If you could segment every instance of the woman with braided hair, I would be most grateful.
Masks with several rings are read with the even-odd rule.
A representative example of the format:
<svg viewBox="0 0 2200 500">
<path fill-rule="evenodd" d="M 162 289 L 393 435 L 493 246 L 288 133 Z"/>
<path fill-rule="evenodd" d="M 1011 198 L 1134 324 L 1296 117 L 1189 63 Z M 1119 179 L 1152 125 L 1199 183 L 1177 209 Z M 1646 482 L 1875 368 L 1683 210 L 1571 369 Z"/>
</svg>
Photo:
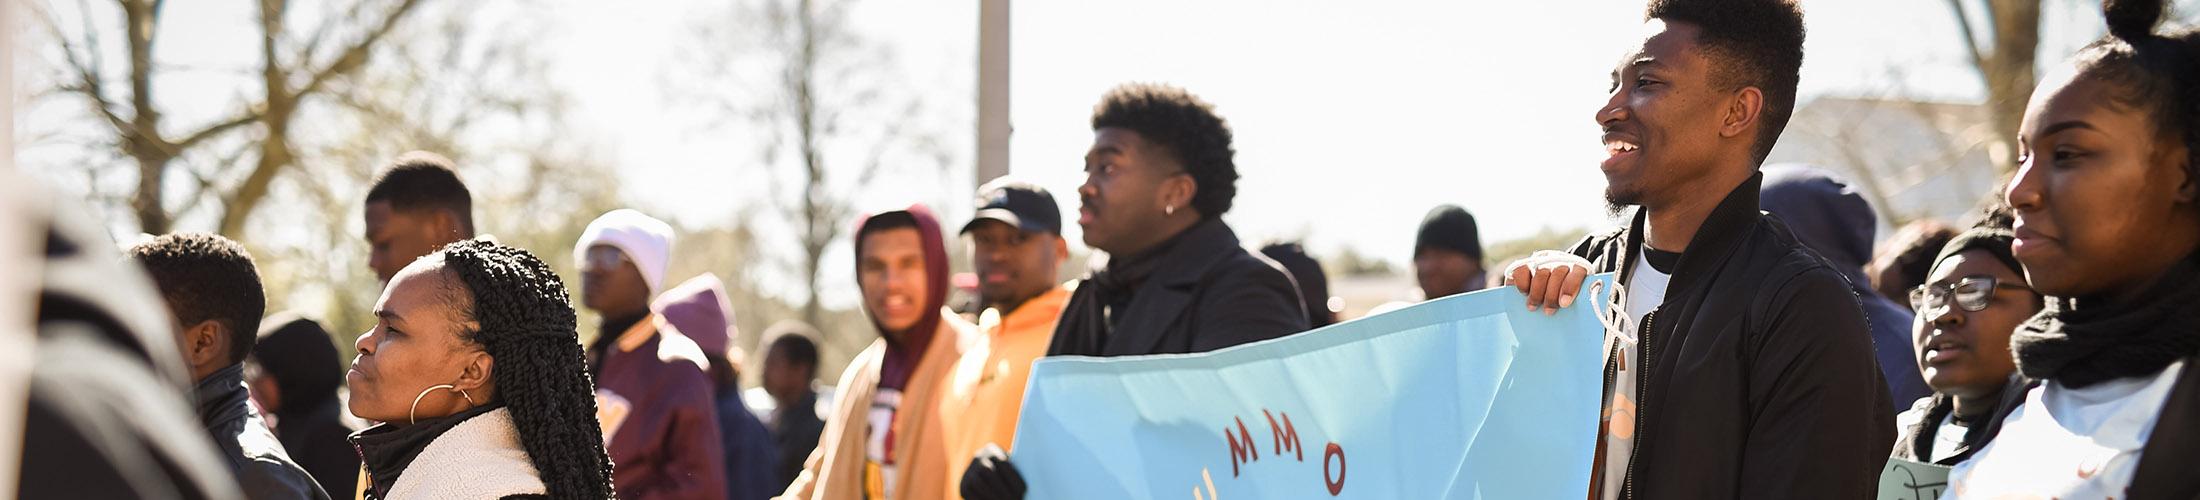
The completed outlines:
<svg viewBox="0 0 2200 500">
<path fill-rule="evenodd" d="M 2048 297 L 2045 309 L 2016 328 L 2010 339 L 2017 369 L 2025 377 L 2040 381 L 2004 419 L 1997 438 L 1952 472 L 1948 498 L 2200 498 L 2200 476 L 2191 472 L 2200 452 L 2200 356 L 2200 159 L 2200 32 L 2155 33 L 2164 12 L 2163 0 L 2107 0 L 2103 5 L 2110 35 L 2085 47 L 2070 64 L 2049 74 L 2033 94 L 2019 132 L 2019 170 L 2004 196 L 2015 214 L 2013 251 L 2032 287 Z"/>
<path fill-rule="evenodd" d="M 390 281 L 376 305 L 377 325 L 357 339 L 358 355 L 346 378 L 353 414 L 383 423 L 353 435 L 368 475 L 367 499 L 485 499 L 508 498 L 603 499 L 612 497 L 611 464 L 606 455 L 572 309 L 565 288 L 545 263 L 522 250 L 477 239 L 452 244 L 405 267 Z"/>
</svg>

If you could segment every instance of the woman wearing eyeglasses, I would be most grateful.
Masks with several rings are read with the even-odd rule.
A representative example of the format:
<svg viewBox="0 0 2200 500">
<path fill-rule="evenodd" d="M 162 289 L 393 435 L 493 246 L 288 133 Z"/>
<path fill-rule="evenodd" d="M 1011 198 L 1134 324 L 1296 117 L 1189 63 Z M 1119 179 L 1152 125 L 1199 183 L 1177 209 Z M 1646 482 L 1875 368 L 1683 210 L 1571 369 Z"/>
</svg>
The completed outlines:
<svg viewBox="0 0 2200 500">
<path fill-rule="evenodd" d="M 1896 418 L 1901 434 L 1892 453 L 1896 458 L 1949 466 L 1964 461 L 1994 437 L 2004 396 L 2022 398 L 2026 383 L 2016 372 L 2009 341 L 2013 329 L 2043 308 L 2043 298 L 2027 287 L 2018 261 L 2011 252 L 2012 234 L 2005 228 L 1977 227 L 1958 235 L 1939 251 L 1924 284 L 1909 292 L 1910 304 L 1917 313 L 1912 332 L 1918 370 L 1934 394 L 1920 400 Z"/>
</svg>

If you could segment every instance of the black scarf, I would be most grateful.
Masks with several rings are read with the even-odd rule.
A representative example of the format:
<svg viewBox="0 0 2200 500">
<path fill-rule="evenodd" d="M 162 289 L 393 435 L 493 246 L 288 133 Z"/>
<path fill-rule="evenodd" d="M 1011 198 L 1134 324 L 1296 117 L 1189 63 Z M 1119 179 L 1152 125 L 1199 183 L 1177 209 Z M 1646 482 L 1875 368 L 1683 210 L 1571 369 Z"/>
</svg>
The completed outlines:
<svg viewBox="0 0 2200 500">
<path fill-rule="evenodd" d="M 349 439 L 361 457 L 369 483 L 365 499 L 385 499 L 399 476 L 427 446 L 446 432 L 471 418 L 504 407 L 500 402 L 478 406 L 449 416 L 432 419 L 409 425 L 380 424 L 352 434 Z"/>
<path fill-rule="evenodd" d="M 2045 309 L 2018 328 L 2011 339 L 2019 370 L 2029 378 L 2054 380 L 2074 389 L 2114 379 L 2156 374 L 2172 362 L 2200 352 L 2200 253 L 2195 253 L 2163 272 L 2161 279 L 2131 304 L 2119 304 L 2096 298 L 2069 299 L 2050 296 Z"/>
<path fill-rule="evenodd" d="M 1895 457 L 1941 465 L 1955 465 L 1967 460 L 1998 435 L 2005 417 L 2023 404 L 2032 385 L 2032 381 L 2013 373 L 2002 387 L 1988 413 L 1975 417 L 1976 421 L 1964 425 L 1965 432 L 1961 439 L 1962 443 L 1951 456 L 1935 457 L 1929 461 L 1922 458 L 1930 456 L 1943 420 L 1954 412 L 1954 396 L 1944 393 L 1936 393 L 1929 398 L 1924 416 L 1916 425 L 1904 431 L 1894 450 Z"/>
<path fill-rule="evenodd" d="M 1941 463 L 1945 461 L 1951 465 L 1968 458 L 1977 446 L 1979 436 L 1985 427 L 1984 422 L 1961 424 L 1965 430 L 1962 440 L 1964 446 L 1953 455 L 1946 457 L 1932 457 L 1932 452 L 1942 426 L 1942 421 L 1953 413 L 1954 405 L 1953 396 L 1943 393 L 1936 393 L 1930 397 L 1926 412 L 1915 426 L 1906 430 L 1896 446 L 1898 457 L 1926 463 Z"/>
<path fill-rule="evenodd" d="M 1052 352 L 1102 353 L 1107 338 L 1117 322 L 1111 312 L 1119 312 L 1128 307 L 1137 288 L 1143 284 L 1165 260 L 1169 250 L 1191 230 L 1187 230 L 1139 255 L 1118 259 L 1110 259 L 1102 269 L 1096 270 L 1075 289 L 1061 316 L 1059 327 L 1076 333 L 1068 339 L 1058 338 L 1057 343 L 1074 342 L 1078 346 L 1059 346 L 1052 348 Z"/>
</svg>

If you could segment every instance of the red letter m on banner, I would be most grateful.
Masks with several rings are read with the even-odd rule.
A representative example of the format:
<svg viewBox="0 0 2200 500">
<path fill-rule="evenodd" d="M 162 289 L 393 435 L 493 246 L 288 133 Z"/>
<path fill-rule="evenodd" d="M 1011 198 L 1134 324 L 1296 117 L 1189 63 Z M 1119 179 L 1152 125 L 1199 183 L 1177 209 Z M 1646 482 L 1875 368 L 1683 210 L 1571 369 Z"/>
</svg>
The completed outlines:
<svg viewBox="0 0 2200 500">
<path fill-rule="evenodd" d="M 1233 435 L 1227 426 L 1224 433 L 1230 449 L 1232 469 L 1232 476 L 1237 478 L 1241 464 L 1258 459 L 1257 446 L 1251 441 L 1249 430 L 1240 417 L 1236 419 L 1237 433 Z"/>
<path fill-rule="evenodd" d="M 1275 450 L 1274 455 L 1281 456 L 1285 450 L 1292 450 L 1295 454 L 1298 461 L 1303 462 L 1303 450 L 1299 438 L 1291 421 L 1286 413 L 1282 415 L 1282 425 L 1278 426 L 1276 416 L 1263 409 L 1263 413 L 1267 416 L 1273 434 Z"/>
</svg>

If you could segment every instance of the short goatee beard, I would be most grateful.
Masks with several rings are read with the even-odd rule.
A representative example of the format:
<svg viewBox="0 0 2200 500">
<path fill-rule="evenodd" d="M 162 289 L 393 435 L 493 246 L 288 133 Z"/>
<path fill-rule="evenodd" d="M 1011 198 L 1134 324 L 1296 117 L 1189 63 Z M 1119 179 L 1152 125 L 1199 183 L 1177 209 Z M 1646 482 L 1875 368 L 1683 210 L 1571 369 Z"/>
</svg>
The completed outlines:
<svg viewBox="0 0 2200 500">
<path fill-rule="evenodd" d="M 1628 207 L 1638 205 L 1641 197 L 1640 193 L 1631 191 L 1621 191 L 1608 188 L 1605 193 L 1605 207 L 1608 218 L 1618 218 Z"/>
</svg>

